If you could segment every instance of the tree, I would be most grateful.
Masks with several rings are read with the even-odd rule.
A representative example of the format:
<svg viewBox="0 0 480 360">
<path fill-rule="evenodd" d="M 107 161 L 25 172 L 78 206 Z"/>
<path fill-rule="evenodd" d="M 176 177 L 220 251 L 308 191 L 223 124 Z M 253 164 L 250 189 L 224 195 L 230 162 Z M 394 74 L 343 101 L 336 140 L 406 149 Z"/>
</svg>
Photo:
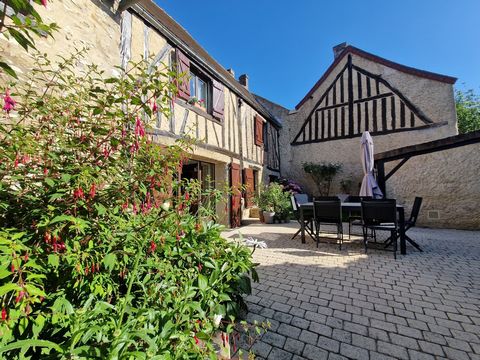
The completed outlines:
<svg viewBox="0 0 480 360">
<path fill-rule="evenodd" d="M 478 130 L 480 130 L 480 96 L 475 93 L 473 89 L 465 90 L 455 89 L 455 99 L 458 123 L 459 134 L 462 134 Z"/>
</svg>

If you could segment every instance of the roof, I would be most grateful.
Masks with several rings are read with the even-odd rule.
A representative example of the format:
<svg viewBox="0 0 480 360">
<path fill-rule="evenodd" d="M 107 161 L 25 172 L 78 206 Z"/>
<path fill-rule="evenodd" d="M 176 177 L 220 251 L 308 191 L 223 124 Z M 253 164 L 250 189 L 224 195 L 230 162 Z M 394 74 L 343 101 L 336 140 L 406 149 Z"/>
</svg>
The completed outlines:
<svg viewBox="0 0 480 360">
<path fill-rule="evenodd" d="M 198 65 L 202 66 L 215 77 L 244 100 L 260 114 L 268 120 L 274 120 L 269 112 L 257 102 L 253 94 L 251 93 L 242 85 L 204 49 L 186 30 L 162 9 L 151 0 L 139 0 L 131 9 L 153 26 L 172 43 L 183 51 L 192 60 Z"/>
<path fill-rule="evenodd" d="M 256 94 L 254 94 L 254 95 L 256 99 L 260 104 L 262 106 L 270 113 L 273 119 L 278 127 L 282 127 L 283 119 L 287 117 L 290 111 L 286 108 L 267 99 Z"/>
<path fill-rule="evenodd" d="M 436 140 L 404 147 L 395 149 L 380 153 L 374 154 L 374 160 L 377 161 L 387 162 L 430 153 L 476 143 L 480 143 L 480 130 L 468 133 L 457 135 Z"/>
<path fill-rule="evenodd" d="M 456 82 L 457 78 L 427 71 L 403 65 L 370 53 L 350 45 L 347 45 L 336 57 L 334 61 L 323 75 L 301 101 L 294 108 L 299 109 L 312 95 L 322 84 L 335 68 L 347 54 L 353 54 L 363 58 L 386 66 L 408 74 L 428 79 L 446 83 L 453 84 Z"/>
</svg>

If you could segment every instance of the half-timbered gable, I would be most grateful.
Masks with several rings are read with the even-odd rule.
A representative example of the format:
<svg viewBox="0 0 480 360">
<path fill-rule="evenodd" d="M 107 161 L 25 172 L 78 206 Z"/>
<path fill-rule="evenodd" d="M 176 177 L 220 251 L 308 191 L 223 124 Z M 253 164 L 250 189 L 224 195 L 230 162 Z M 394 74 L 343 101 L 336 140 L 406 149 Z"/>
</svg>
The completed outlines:
<svg viewBox="0 0 480 360">
<path fill-rule="evenodd" d="M 359 159 L 360 137 L 364 131 L 368 130 L 374 138 L 376 152 L 386 151 L 394 148 L 421 143 L 457 134 L 455 107 L 453 93 L 454 78 L 401 65 L 345 44 L 334 47 L 334 61 L 324 74 L 294 109 L 284 119 L 280 139 L 280 145 L 282 164 L 282 175 L 292 178 L 305 185 L 308 192 L 315 192 L 315 186 L 303 170 L 303 163 L 311 161 L 316 162 L 336 162 L 342 164 L 342 173 L 337 176 L 336 185 L 343 179 L 353 179 L 352 193 L 358 192 L 357 184 L 361 182 L 362 169 Z M 338 186 L 332 192 L 340 192 Z"/>
</svg>

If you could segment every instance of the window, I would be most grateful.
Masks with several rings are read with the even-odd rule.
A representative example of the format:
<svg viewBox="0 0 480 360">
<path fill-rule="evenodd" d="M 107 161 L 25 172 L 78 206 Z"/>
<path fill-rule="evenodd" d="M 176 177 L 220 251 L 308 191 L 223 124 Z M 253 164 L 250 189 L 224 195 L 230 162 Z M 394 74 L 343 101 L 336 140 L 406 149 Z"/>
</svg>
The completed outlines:
<svg viewBox="0 0 480 360">
<path fill-rule="evenodd" d="M 190 104 L 199 106 L 209 112 L 210 107 L 209 84 L 207 80 L 203 78 L 194 71 L 190 71 L 190 98 L 189 102 Z"/>
</svg>

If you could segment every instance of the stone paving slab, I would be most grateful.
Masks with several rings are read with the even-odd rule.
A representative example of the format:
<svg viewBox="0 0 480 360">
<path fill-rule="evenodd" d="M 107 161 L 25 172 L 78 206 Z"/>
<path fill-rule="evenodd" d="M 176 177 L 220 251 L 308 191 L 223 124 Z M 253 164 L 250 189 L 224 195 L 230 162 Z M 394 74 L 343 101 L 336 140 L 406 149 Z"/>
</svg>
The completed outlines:
<svg viewBox="0 0 480 360">
<path fill-rule="evenodd" d="M 361 239 L 353 237 L 351 241 L 346 240 L 342 252 L 336 245 L 321 243 L 318 250 L 311 237 L 302 245 L 299 237 L 290 240 L 299 225 L 293 223 L 276 225 L 255 224 L 224 233 L 226 238 L 237 238 L 239 230 L 244 237 L 251 236 L 267 243 L 268 249 L 255 249 L 254 260 L 260 264 L 258 271 L 261 281 L 253 285 L 253 294 L 246 299 L 249 306 L 248 321 L 269 320 L 273 326 L 252 347 L 258 359 L 473 359 L 480 360 L 480 232 L 414 228 L 408 234 L 417 241 L 425 252 L 421 253 L 408 246 L 406 256 L 398 255 L 395 261 L 391 252 L 372 250 L 364 254 Z"/>
</svg>

